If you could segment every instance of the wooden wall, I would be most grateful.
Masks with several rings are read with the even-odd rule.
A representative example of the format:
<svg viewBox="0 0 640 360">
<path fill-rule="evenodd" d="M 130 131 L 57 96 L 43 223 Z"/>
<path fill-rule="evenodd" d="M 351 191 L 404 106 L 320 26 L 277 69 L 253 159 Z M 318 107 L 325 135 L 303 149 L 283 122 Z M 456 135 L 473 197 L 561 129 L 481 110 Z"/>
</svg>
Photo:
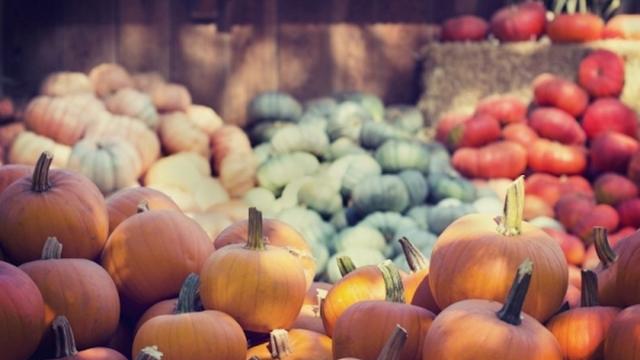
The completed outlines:
<svg viewBox="0 0 640 360">
<path fill-rule="evenodd" d="M 415 55 L 420 47 L 435 35 L 435 24 L 448 17 L 465 13 L 474 13 L 487 17 L 505 1 L 500 0 L 235 0 L 0 0 L 2 65 L 0 72 L 12 82 L 0 86 L 0 91 L 20 96 L 31 96 L 36 93 L 40 82 L 47 73 L 58 70 L 87 71 L 96 64 L 109 61 L 121 63 L 131 71 L 158 71 L 170 80 L 185 84 L 190 88 L 195 102 L 212 106 L 228 121 L 240 123 L 244 120 L 246 102 L 259 91 L 277 89 L 289 91 L 302 100 L 340 90 L 365 90 L 381 95 L 387 103 L 415 103 L 419 95 L 419 89 Z M 219 14 L 208 21 L 193 18 L 193 10 L 199 8 Z"/>
</svg>

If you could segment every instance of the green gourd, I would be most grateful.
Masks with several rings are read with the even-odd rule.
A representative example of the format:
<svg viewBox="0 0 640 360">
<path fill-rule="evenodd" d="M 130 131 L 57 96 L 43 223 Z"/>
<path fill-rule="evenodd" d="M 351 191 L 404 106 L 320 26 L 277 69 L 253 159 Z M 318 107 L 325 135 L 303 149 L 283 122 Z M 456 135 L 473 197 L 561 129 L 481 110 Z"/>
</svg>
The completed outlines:
<svg viewBox="0 0 640 360">
<path fill-rule="evenodd" d="M 274 194 L 270 190 L 260 187 L 256 187 L 246 192 L 243 197 L 243 202 L 249 207 L 255 207 L 260 211 L 266 216 L 272 216 L 276 214 L 279 210 Z"/>
<path fill-rule="evenodd" d="M 410 206 L 414 206 L 424 204 L 426 200 L 429 193 L 429 189 L 427 181 L 421 172 L 414 170 L 406 170 L 399 173 L 398 176 L 404 183 L 408 191 L 410 202 Z"/>
<path fill-rule="evenodd" d="M 365 122 L 362 126 L 360 133 L 359 140 L 361 146 L 368 149 L 376 149 L 386 141 L 392 139 L 406 139 L 410 138 L 410 134 L 385 122 Z"/>
<path fill-rule="evenodd" d="M 283 127 L 276 132 L 271 139 L 272 150 L 275 154 L 290 153 L 298 151 L 307 152 L 318 156 L 322 156 L 328 151 L 329 143 L 329 139 L 325 132 L 314 125 L 296 125 L 298 126 Z"/>
<path fill-rule="evenodd" d="M 348 101 L 356 103 L 368 112 L 371 118 L 375 121 L 383 121 L 385 109 L 384 104 L 378 96 L 368 93 L 357 91 L 351 91 L 349 92 L 344 92 L 338 93 L 334 96 L 338 101 L 343 102 Z"/>
<path fill-rule="evenodd" d="M 297 100 L 290 95 L 283 92 L 275 91 L 268 91 L 259 94 L 252 99 L 248 106 L 248 114 L 249 124 L 252 124 L 264 121 L 274 120 L 297 121 L 302 114 L 302 106 Z"/>
<path fill-rule="evenodd" d="M 315 173 L 320 165 L 318 160 L 314 155 L 303 152 L 296 152 L 292 153 L 275 155 L 258 168 L 257 175 L 258 184 L 263 187 L 271 191 L 275 194 L 279 194 L 284 186 L 295 179 Z"/>
<path fill-rule="evenodd" d="M 416 106 L 402 105 L 391 105 L 385 109 L 385 120 L 397 128 L 413 134 L 421 130 L 424 126 L 424 118 L 422 112 Z"/>
<path fill-rule="evenodd" d="M 348 155 L 355 154 L 366 154 L 366 150 L 362 148 L 353 140 L 347 137 L 340 137 L 332 142 L 330 145 L 325 158 L 328 160 L 336 160 Z"/>
<path fill-rule="evenodd" d="M 298 196 L 299 202 L 322 215 L 330 216 L 342 209 L 342 197 L 340 196 L 339 189 L 330 182 L 322 178 L 315 178 L 303 184 L 298 191 Z"/>
<path fill-rule="evenodd" d="M 295 124 L 290 122 L 284 121 L 264 121 L 249 127 L 247 132 L 252 143 L 255 144 L 259 144 L 267 142 L 270 142 L 274 135 L 281 129 L 295 126 Z"/>
<path fill-rule="evenodd" d="M 422 145 L 429 152 L 430 156 L 430 160 L 428 173 L 431 174 L 441 173 L 458 174 L 451 164 L 451 157 L 448 150 L 441 144 L 436 142 L 427 143 Z"/>
<path fill-rule="evenodd" d="M 330 255 L 329 251 L 325 245 L 320 243 L 314 242 L 310 244 L 311 248 L 312 255 L 316 263 L 316 268 L 315 275 L 318 276 L 325 273 L 327 265 Z"/>
<path fill-rule="evenodd" d="M 363 248 L 376 250 L 386 255 L 391 255 L 387 248 L 386 240 L 382 234 L 377 229 L 364 225 L 358 225 L 358 226 L 346 228 L 337 234 L 333 242 L 333 251 L 340 252 L 353 248 Z"/>
<path fill-rule="evenodd" d="M 502 215 L 504 210 L 503 209 L 503 205 L 504 207 L 503 201 L 499 200 L 497 196 L 485 197 L 480 197 L 473 202 L 474 209 L 479 213 L 496 216 Z"/>
<path fill-rule="evenodd" d="M 383 175 L 366 178 L 353 189 L 351 201 L 353 207 L 357 213 L 364 215 L 379 211 L 392 211 L 400 213 L 404 211 L 409 205 L 409 194 L 407 189 L 402 180 L 397 175 Z"/>
<path fill-rule="evenodd" d="M 435 206 L 430 209 L 428 221 L 429 221 L 429 228 L 434 234 L 438 235 L 442 233 L 450 224 L 461 216 L 475 212 L 473 205 L 461 202 L 459 199 L 453 198 L 449 198 L 441 201 Z"/>
<path fill-rule="evenodd" d="M 473 202 L 476 198 L 476 190 L 474 185 L 468 180 L 462 177 L 444 173 L 437 173 L 429 175 L 428 182 L 430 191 L 429 198 L 431 202 L 436 203 L 444 199 L 451 198 L 455 198 L 465 202 Z"/>
<path fill-rule="evenodd" d="M 324 221 L 318 213 L 309 209 L 301 207 L 291 207 L 293 208 L 283 209 L 276 217 L 276 218 L 288 224 L 300 232 L 304 239 L 309 243 L 316 243 L 327 246 L 335 235 L 335 228 L 329 223 Z"/>
<path fill-rule="evenodd" d="M 366 179 L 377 177 L 381 176 L 382 170 L 380 166 L 374 158 L 367 154 L 361 154 L 363 155 L 351 157 L 352 161 L 349 161 L 341 178 L 341 194 L 345 197 L 350 197 L 354 189 L 364 182 Z"/>
<path fill-rule="evenodd" d="M 416 141 L 391 139 L 387 141 L 376 150 L 375 157 L 385 173 L 397 173 L 406 170 L 412 169 L 427 174 L 429 170 L 430 155 L 429 152 L 423 145 Z"/>
<path fill-rule="evenodd" d="M 406 216 L 414 220 L 418 228 L 422 230 L 429 231 L 429 226 L 428 222 L 429 212 L 430 206 L 426 205 L 420 205 L 411 207 L 406 213 Z"/>
<path fill-rule="evenodd" d="M 346 137 L 355 141 L 359 140 L 360 131 L 364 122 L 371 121 L 370 114 L 359 105 L 356 103 L 347 101 L 338 105 L 332 113 L 328 122 L 326 130 L 329 137 L 332 140 L 342 137 Z"/>
<path fill-rule="evenodd" d="M 368 215 L 357 224 L 360 225 L 366 225 L 375 228 L 383 234 L 387 242 L 389 242 L 397 240 L 396 234 L 403 229 L 417 227 L 416 222 L 412 219 L 395 212 L 376 212 Z"/>
<path fill-rule="evenodd" d="M 313 181 L 314 177 L 312 176 L 305 176 L 293 180 L 286 185 L 283 190 L 280 196 L 279 200 L 283 206 L 283 209 L 290 208 L 296 206 L 300 204 L 299 197 L 299 191 L 302 186 L 307 183 Z"/>
<path fill-rule="evenodd" d="M 269 142 L 266 142 L 254 147 L 253 151 L 254 153 L 254 158 L 256 159 L 257 165 L 257 166 L 261 166 L 265 163 L 272 157 L 273 153 L 271 145 Z"/>
<path fill-rule="evenodd" d="M 320 97 L 313 99 L 309 100 L 304 103 L 304 109 L 305 115 L 311 115 L 324 117 L 329 118 L 334 110 L 338 106 L 338 102 L 334 98 L 330 97 Z"/>
</svg>

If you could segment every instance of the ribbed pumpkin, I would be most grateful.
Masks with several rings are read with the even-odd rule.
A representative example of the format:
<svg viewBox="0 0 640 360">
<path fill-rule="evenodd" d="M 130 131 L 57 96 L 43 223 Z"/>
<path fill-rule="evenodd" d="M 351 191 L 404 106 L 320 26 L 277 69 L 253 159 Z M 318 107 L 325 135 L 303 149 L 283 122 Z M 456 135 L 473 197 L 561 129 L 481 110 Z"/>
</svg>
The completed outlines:
<svg viewBox="0 0 640 360">
<path fill-rule="evenodd" d="M 637 197 L 638 195 L 638 187 L 630 180 L 626 177 L 615 173 L 605 173 L 597 177 L 593 185 L 597 202 L 614 206 L 625 200 Z"/>
<path fill-rule="evenodd" d="M 106 109 L 115 114 L 124 115 L 143 122 L 147 126 L 152 129 L 156 129 L 159 121 L 158 115 L 155 107 L 149 95 L 138 91 L 132 88 L 122 88 L 105 100 Z"/>
<path fill-rule="evenodd" d="M 65 315 L 76 332 L 75 340 L 78 346 L 83 349 L 103 344 L 109 340 L 117 328 L 120 315 L 120 304 L 116 287 L 107 272 L 95 262 L 85 259 L 61 258 L 64 249 L 55 237 L 50 237 L 46 241 L 42 251 L 42 259 L 22 264 L 19 268 L 31 277 L 40 290 L 46 307 L 45 319 L 46 332 L 42 335 L 48 342 L 52 340 L 49 330 L 55 318 L 60 315 Z"/>
<path fill-rule="evenodd" d="M 604 353 L 604 358 L 608 360 L 636 360 L 640 359 L 640 337 L 638 334 L 638 330 L 640 322 L 640 305 L 635 305 L 627 308 L 620 312 L 611 325 L 605 342 Z"/>
<path fill-rule="evenodd" d="M 301 261 L 284 248 L 265 244 L 262 226 L 262 214 L 254 208 L 250 208 L 246 244 L 232 244 L 217 249 L 207 260 L 201 269 L 201 297 L 204 308 L 222 311 L 234 317 L 246 331 L 267 332 L 279 328 L 289 328 L 295 320 L 303 304 L 307 286 L 304 269 Z M 244 279 L 240 286 L 235 280 Z"/>
<path fill-rule="evenodd" d="M 476 107 L 476 114 L 487 114 L 492 116 L 498 120 L 501 124 L 505 125 L 515 123 L 521 123 L 525 121 L 527 109 L 523 101 L 516 97 L 511 95 L 494 95 L 481 99 Z"/>
<path fill-rule="evenodd" d="M 51 167 L 58 168 L 62 168 L 66 167 L 71 153 L 71 149 L 68 145 L 59 144 L 48 138 L 29 131 L 24 131 L 19 134 L 12 143 L 8 155 L 9 162 L 13 164 L 34 165 L 37 163 L 39 154 L 46 151 L 52 153 L 54 157 L 54 161 Z"/>
<path fill-rule="evenodd" d="M 248 348 L 247 359 L 269 360 L 274 359 L 306 360 L 310 359 L 319 360 L 332 360 L 332 339 L 324 335 L 312 331 L 301 329 L 293 329 L 287 332 L 286 330 L 276 329 L 271 332 L 269 341 L 265 343 Z"/>
<path fill-rule="evenodd" d="M 88 125 L 93 122 L 107 118 L 109 116 L 101 102 L 91 94 L 83 94 L 60 97 L 54 97 L 40 96 L 33 99 L 26 108 L 24 121 L 28 129 L 40 135 L 45 136 L 59 143 L 67 145 L 72 145 L 83 137 Z"/>
<path fill-rule="evenodd" d="M 174 210 L 149 210 L 143 204 L 139 213 L 123 221 L 110 235 L 101 256 L 101 264 L 111 276 L 123 300 L 123 310 L 130 316 L 159 301 L 177 295 L 184 279 L 190 272 L 199 272 L 204 262 L 213 250 L 207 235 L 195 221 Z M 145 262 L 148 257 L 153 264 Z"/>
<path fill-rule="evenodd" d="M 534 264 L 530 261 L 525 261 L 518 269 L 510 289 L 505 297 L 504 304 L 498 302 L 474 299 L 460 301 L 444 309 L 433 322 L 424 342 L 421 358 L 431 360 L 460 359 L 471 358 L 479 360 L 492 360 L 496 359 L 511 360 L 561 360 L 562 354 L 559 345 L 552 334 L 534 318 L 522 311 L 532 275 Z M 486 281 L 490 278 L 484 277 L 481 281 Z M 482 333 L 486 336 L 477 336 Z"/>
<path fill-rule="evenodd" d="M 471 298 L 501 301 L 506 295 L 509 289 L 511 277 L 518 265 L 526 258 L 530 258 L 537 268 L 532 287 L 523 307 L 526 312 L 540 321 L 546 320 L 560 308 L 567 287 L 568 277 L 564 255 L 558 243 L 542 230 L 522 220 L 524 197 L 524 182 L 521 176 L 512 184 L 507 193 L 504 216 L 497 221 L 491 215 L 477 214 L 465 215 L 454 222 L 440 235 L 431 256 L 429 279 L 431 289 L 438 306 L 443 309 L 455 302 Z"/>
<path fill-rule="evenodd" d="M 201 105 L 197 105 L 193 104 L 187 109 L 186 114 L 190 121 L 198 127 L 202 131 L 206 134 L 210 136 L 219 128 L 224 125 L 223 119 L 211 108 L 207 106 Z"/>
<path fill-rule="evenodd" d="M 128 218 L 136 214 L 138 210 L 138 206 L 141 202 L 145 201 L 151 210 L 168 209 L 179 211 L 178 206 L 166 195 L 158 191 L 145 187 L 135 187 L 137 188 L 124 189 L 117 192 L 108 197 L 106 201 L 109 219 L 109 235 L 122 222 Z"/>
<path fill-rule="evenodd" d="M 640 246 L 640 233 L 637 232 L 624 239 L 618 247 L 619 257 L 617 261 L 616 290 L 623 304 L 628 306 L 640 304 L 640 272 L 638 269 L 640 262 L 640 251 L 637 250 Z"/>
<path fill-rule="evenodd" d="M 633 137 L 628 136 L 624 134 L 612 131 L 605 131 L 595 136 L 590 143 L 590 170 L 596 174 L 609 171 L 621 173 L 625 174 L 628 170 L 628 177 L 635 182 L 637 178 L 633 172 L 633 160 L 640 147 L 637 140 Z"/>
<path fill-rule="evenodd" d="M 587 107 L 589 98 L 587 92 L 575 83 L 571 81 L 555 75 L 545 73 L 536 77 L 533 82 L 535 103 L 541 106 L 550 106 L 558 108 L 566 112 L 575 117 L 581 115 Z"/>
<path fill-rule="evenodd" d="M 0 166 L 0 193 L 4 192 L 4 189 L 20 178 L 30 175 L 34 169 L 30 166 L 18 164 L 7 164 Z"/>
<path fill-rule="evenodd" d="M 105 97 L 123 88 L 133 87 L 133 81 L 126 69 L 119 64 L 111 63 L 102 63 L 92 68 L 89 73 L 89 77 L 98 96 Z"/>
<path fill-rule="evenodd" d="M 250 189 L 256 184 L 257 160 L 254 156 L 250 141 L 244 131 L 237 126 L 225 125 L 220 127 L 210 135 L 210 139 L 212 159 L 212 166 L 214 173 L 218 175 L 221 182 L 232 196 L 240 196 Z"/>
<path fill-rule="evenodd" d="M 163 315 L 168 315 L 173 314 L 177 307 L 178 297 L 170 299 L 161 301 L 149 307 L 142 315 L 138 320 L 135 328 L 133 334 L 137 333 L 141 326 L 149 320 L 158 316 Z"/>
<path fill-rule="evenodd" d="M 155 85 L 150 91 L 150 93 L 152 100 L 158 111 L 164 112 L 179 111 L 187 111 L 192 104 L 191 96 L 187 88 L 183 85 L 171 83 L 163 83 Z"/>
<path fill-rule="evenodd" d="M 62 96 L 74 94 L 91 93 L 94 91 L 92 83 L 86 74 L 80 72 L 62 71 L 54 72 L 48 75 L 42 82 L 40 88 L 40 94 L 50 96 Z"/>
<path fill-rule="evenodd" d="M 542 107 L 536 109 L 529 114 L 529 126 L 542 137 L 565 144 L 572 145 L 583 145 L 586 140 L 586 134 L 574 117 L 562 110 L 550 107 Z"/>
<path fill-rule="evenodd" d="M 423 173 L 427 173 L 429 169 L 429 165 L 430 155 L 427 149 L 421 144 L 417 142 L 406 140 L 398 140 L 392 139 L 385 142 L 375 151 L 375 157 L 384 172 L 395 173 L 412 169 L 417 170 Z"/>
<path fill-rule="evenodd" d="M 587 163 L 587 152 L 583 147 L 572 145 L 565 145 L 561 143 L 541 138 L 538 138 L 531 146 L 528 150 L 528 164 L 531 169 L 537 172 L 543 172 L 558 175 L 573 175 L 580 174 L 586 169 Z"/>
<path fill-rule="evenodd" d="M 196 297 L 200 284 L 197 274 L 191 274 L 186 277 L 179 296 L 175 310 L 172 314 L 160 315 L 152 318 L 141 325 L 135 336 L 133 347 L 133 357 L 145 347 L 155 345 L 163 352 L 162 360 L 178 360 L 182 359 L 199 360 L 210 359 L 214 356 L 221 359 L 236 360 L 246 360 L 246 337 L 237 322 L 227 314 L 213 310 L 198 311 Z"/>
<path fill-rule="evenodd" d="M 37 286 L 29 276 L 18 268 L 4 261 L 0 261 L 0 286 L 4 295 L 0 298 L 0 316 L 3 320 L 0 324 L 0 352 L 6 360 L 20 360 L 29 358 L 37 348 L 45 328 L 44 320 L 45 310 L 42 296 Z"/>
<path fill-rule="evenodd" d="M 91 179 L 97 186 L 103 194 L 108 194 L 124 188 L 136 185 L 138 177 L 142 174 L 142 162 L 139 154 L 134 146 L 128 141 L 113 137 L 109 138 L 95 139 L 84 139 L 75 144 L 72 150 L 67 167 Z"/>
<path fill-rule="evenodd" d="M 563 354 L 564 359 L 570 360 L 593 359 L 599 359 L 603 357 L 604 343 L 609 328 L 614 319 L 621 310 L 615 307 L 599 306 L 597 299 L 598 293 L 597 275 L 589 270 L 582 270 L 581 307 L 568 310 L 552 318 L 546 326 L 557 339 Z"/>
<path fill-rule="evenodd" d="M 353 189 L 352 198 L 352 207 L 362 216 L 378 211 L 394 211 L 400 213 L 404 211 L 410 204 L 409 192 L 407 188 L 400 177 L 396 175 L 383 175 L 366 178 Z"/>
<path fill-rule="evenodd" d="M 452 163 L 456 170 L 460 171 L 463 175 L 471 177 L 488 178 L 514 178 L 523 173 L 527 165 L 527 151 L 520 144 L 509 141 L 498 141 L 479 148 L 462 148 L 455 151 L 452 158 Z"/>
<path fill-rule="evenodd" d="M 49 170 L 52 160 L 51 154 L 43 153 L 35 166 L 32 177 L 24 177 L 10 185 L 0 195 L 0 226 L 3 230 L 0 234 L 0 244 L 9 256 L 18 264 L 39 258 L 44 243 L 49 235 L 55 234 L 65 247 L 65 257 L 94 259 L 98 256 L 104 245 L 108 231 L 108 221 L 105 201 L 101 193 L 91 181 L 81 175 L 63 170 Z"/>
<path fill-rule="evenodd" d="M 349 307 L 337 320 L 333 334 L 333 354 L 336 359 L 348 356 L 364 359 L 376 359 L 397 324 L 407 330 L 408 337 L 402 350 L 400 358 L 408 360 L 422 358 L 421 351 L 425 337 L 431 325 L 435 315 L 426 309 L 405 303 L 401 275 L 393 264 L 388 263 L 380 266 L 385 289 L 385 300 L 379 300 L 361 301 Z M 360 337 L 366 333 L 366 340 Z"/>
<path fill-rule="evenodd" d="M 192 151 L 198 153 L 207 158 L 210 156 L 209 142 L 209 138 L 206 133 L 189 120 L 185 113 L 175 112 L 161 116 L 159 129 L 159 134 L 164 150 L 169 154 Z"/>
<path fill-rule="evenodd" d="M 538 138 L 538 134 L 533 129 L 523 122 L 524 123 L 512 123 L 505 126 L 502 130 L 502 136 L 505 140 L 516 143 L 522 145 L 526 149 Z"/>
<path fill-rule="evenodd" d="M 60 359 L 65 360 L 126 360 L 127 358 L 116 350 L 104 347 L 95 347 L 79 351 L 77 350 L 76 345 L 75 336 L 70 323 L 64 315 L 60 315 L 52 321 L 52 327 L 56 342 L 55 357 L 48 360 Z"/>
</svg>

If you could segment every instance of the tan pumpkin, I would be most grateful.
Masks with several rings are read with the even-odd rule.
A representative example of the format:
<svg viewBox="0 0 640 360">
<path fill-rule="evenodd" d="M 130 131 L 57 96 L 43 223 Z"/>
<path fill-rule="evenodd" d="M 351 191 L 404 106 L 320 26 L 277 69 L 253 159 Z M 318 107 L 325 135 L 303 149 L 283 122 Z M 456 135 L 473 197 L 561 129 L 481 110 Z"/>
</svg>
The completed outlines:
<svg viewBox="0 0 640 360">
<path fill-rule="evenodd" d="M 113 194 L 106 199 L 107 208 L 109 217 L 109 235 L 121 222 L 134 215 L 138 212 L 138 205 L 142 202 L 146 202 L 147 206 L 152 210 L 166 209 L 180 211 L 179 207 L 166 195 L 150 188 L 142 187 L 123 189 Z"/>
<path fill-rule="evenodd" d="M 142 163 L 139 154 L 132 144 L 125 140 L 113 137 L 108 138 L 96 139 L 85 139 L 75 144 L 71 152 L 67 166 L 70 169 L 78 172 L 86 176 L 96 184 L 103 194 L 109 194 L 118 190 L 129 187 L 135 184 L 142 171 Z"/>
<path fill-rule="evenodd" d="M 214 173 L 218 175 L 222 184 L 229 192 L 234 197 L 239 197 L 254 186 L 256 182 L 256 176 L 258 163 L 253 153 L 249 139 L 242 129 L 235 126 L 226 125 L 221 127 L 213 133 L 210 140 L 211 144 L 212 162 Z"/>
<path fill-rule="evenodd" d="M 119 65 L 114 63 L 105 63 L 95 66 L 89 73 L 89 77 L 94 87 L 96 94 L 101 97 L 105 97 L 113 93 L 122 88 L 133 87 L 133 81 L 126 69 Z"/>
<path fill-rule="evenodd" d="M 15 122 L 0 126 L 0 148 L 3 148 L 7 154 L 10 147 L 17 136 L 21 133 L 25 131 L 25 126 L 23 122 Z"/>
<path fill-rule="evenodd" d="M 139 73 L 132 74 L 132 78 L 135 88 L 146 93 L 150 93 L 155 86 L 165 84 L 166 82 L 162 74 L 155 72 L 143 72 Z"/>
<path fill-rule="evenodd" d="M 52 153 L 54 157 L 52 167 L 55 168 L 62 168 L 66 167 L 71 153 L 71 148 L 65 145 L 59 144 L 48 138 L 29 131 L 24 131 L 19 134 L 13 142 L 9 151 L 8 157 L 9 163 L 16 164 L 31 165 L 35 165 L 39 157 L 42 152 L 48 152 Z"/>
<path fill-rule="evenodd" d="M 144 184 L 148 186 L 162 184 L 176 186 L 186 191 L 195 187 L 200 178 L 210 176 L 211 170 L 208 160 L 197 153 L 189 152 L 183 152 L 165 157 L 155 162 L 145 175 L 144 180 Z"/>
<path fill-rule="evenodd" d="M 212 212 L 222 214 L 226 216 L 234 222 L 236 222 L 245 219 L 249 206 L 243 200 L 237 199 L 231 199 L 229 201 L 211 206 L 205 211 Z"/>
<path fill-rule="evenodd" d="M 162 112 L 183 111 L 187 111 L 192 103 L 191 96 L 187 88 L 182 85 L 171 83 L 165 83 L 159 84 L 150 89 L 150 94 L 157 109 Z"/>
<path fill-rule="evenodd" d="M 62 71 L 49 74 L 42 83 L 40 89 L 40 94 L 50 96 L 61 96 L 73 94 L 90 93 L 94 92 L 93 86 L 90 80 L 86 74 L 80 72 Z"/>
<path fill-rule="evenodd" d="M 45 136 L 59 143 L 67 145 L 73 145 L 84 136 L 89 124 L 96 121 L 108 118 L 108 113 L 105 109 L 103 103 L 93 96 L 93 94 L 82 94 L 57 97 L 40 96 L 33 99 L 28 105 L 25 111 L 24 120 L 27 129 L 40 135 Z"/>
<path fill-rule="evenodd" d="M 223 214 L 219 213 L 211 212 L 197 212 L 193 213 L 189 213 L 188 216 L 195 220 L 205 231 L 208 235 L 212 242 L 224 229 L 233 224 L 233 221 L 228 217 Z"/>
<path fill-rule="evenodd" d="M 92 122 L 87 128 L 85 137 L 95 139 L 110 137 L 119 137 L 128 141 L 133 144 L 139 154 L 142 161 L 142 172 L 144 173 L 160 156 L 160 144 L 156 134 L 140 122 L 125 116 L 115 115 Z"/>
<path fill-rule="evenodd" d="M 131 88 L 122 88 L 114 94 L 106 99 L 105 103 L 107 110 L 115 114 L 124 115 L 143 122 L 147 126 L 152 129 L 156 129 L 159 123 L 159 118 L 155 107 L 149 95 L 146 94 Z"/>
<path fill-rule="evenodd" d="M 218 128 L 222 126 L 224 122 L 220 116 L 211 108 L 207 106 L 201 105 L 197 105 L 193 104 L 187 109 L 186 114 L 191 122 L 194 124 L 201 130 L 209 136 L 213 134 Z"/>
<path fill-rule="evenodd" d="M 185 113 L 179 112 L 174 112 L 162 116 L 160 120 L 159 134 L 163 147 L 167 153 L 172 154 L 182 152 L 195 152 L 200 154 L 207 159 L 210 155 L 209 142 L 209 136 L 194 124 Z"/>
<path fill-rule="evenodd" d="M 211 136 L 210 143 L 211 143 L 212 165 L 213 169 L 217 171 L 220 167 L 222 161 L 230 152 L 247 154 L 252 152 L 251 142 L 245 132 L 239 127 L 232 125 L 223 125 L 214 132 Z"/>
</svg>

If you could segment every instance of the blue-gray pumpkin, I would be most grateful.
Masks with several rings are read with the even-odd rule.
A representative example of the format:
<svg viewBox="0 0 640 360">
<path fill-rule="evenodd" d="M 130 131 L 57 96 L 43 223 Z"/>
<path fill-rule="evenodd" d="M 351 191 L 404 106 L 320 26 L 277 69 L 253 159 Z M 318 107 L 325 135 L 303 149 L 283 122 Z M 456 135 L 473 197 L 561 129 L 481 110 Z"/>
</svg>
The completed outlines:
<svg viewBox="0 0 640 360">
<path fill-rule="evenodd" d="M 461 216 L 475 212 L 475 210 L 472 204 L 464 203 L 458 199 L 452 198 L 443 200 L 429 210 L 429 228 L 433 233 L 438 235 L 442 233 L 450 224 Z"/>
<path fill-rule="evenodd" d="M 417 107 L 408 105 L 393 105 L 386 108 L 385 113 L 385 117 L 386 121 L 395 127 L 410 133 L 415 133 L 421 130 L 424 126 L 424 118 L 422 112 Z"/>
<path fill-rule="evenodd" d="M 426 200 L 429 193 L 428 183 L 426 179 L 420 171 L 414 170 L 406 170 L 399 173 L 398 175 L 405 185 L 408 191 L 409 195 L 410 202 L 410 206 L 414 206 L 424 204 Z"/>
<path fill-rule="evenodd" d="M 362 147 L 369 149 L 376 149 L 386 141 L 392 139 L 406 139 L 410 138 L 410 134 L 385 122 L 374 122 L 365 122 L 361 128 L 359 141 Z"/>
<path fill-rule="evenodd" d="M 394 212 L 376 212 L 371 214 L 370 214 L 363 219 L 358 224 L 366 225 L 375 228 L 383 234 L 388 243 L 389 242 L 396 240 L 396 233 L 402 229 L 409 228 L 417 226 L 414 220 L 408 217 L 402 216 L 401 214 Z"/>
<path fill-rule="evenodd" d="M 430 206 L 426 205 L 420 205 L 411 207 L 404 215 L 414 220 L 418 228 L 422 230 L 429 231 L 429 226 L 428 222 L 429 212 Z"/>
<path fill-rule="evenodd" d="M 430 201 L 436 203 L 444 199 L 451 198 L 455 198 L 465 202 L 472 202 L 477 198 L 475 186 L 468 180 L 462 177 L 444 173 L 436 173 L 429 176 L 428 180 L 430 192 Z"/>
<path fill-rule="evenodd" d="M 376 150 L 375 157 L 385 173 L 397 173 L 406 170 L 414 169 L 423 173 L 427 174 L 429 170 L 430 156 L 429 152 L 423 145 L 416 141 L 392 139 L 387 141 Z"/>
<path fill-rule="evenodd" d="M 339 104 L 338 106 L 333 112 L 327 124 L 326 130 L 331 140 L 334 140 L 341 137 L 347 137 L 358 142 L 362 124 L 371 120 L 370 114 L 359 105 L 350 101 Z"/>
<path fill-rule="evenodd" d="M 408 191 L 402 180 L 398 176 L 392 175 L 383 175 L 366 178 L 353 189 L 351 203 L 354 209 L 359 213 L 363 215 L 369 214 L 378 211 L 394 211 L 400 213 L 404 211 L 409 205 L 410 200 Z"/>
<path fill-rule="evenodd" d="M 302 106 L 297 100 L 290 95 L 286 93 L 278 91 L 268 91 L 259 94 L 252 99 L 248 106 L 248 123 L 253 124 L 264 121 L 277 120 L 296 121 L 302 116 Z"/>
<path fill-rule="evenodd" d="M 369 113 L 370 117 L 375 121 L 383 121 L 384 117 L 385 109 L 384 104 L 378 96 L 368 93 L 357 91 L 353 91 L 351 92 L 342 92 L 335 95 L 336 99 L 341 102 L 350 101 L 358 104 Z"/>
<path fill-rule="evenodd" d="M 263 187 L 275 193 L 279 195 L 283 187 L 293 180 L 316 172 L 319 166 L 319 162 L 317 158 L 311 154 L 303 152 L 295 152 L 293 153 L 276 155 L 272 157 L 259 167 L 257 173 L 258 184 Z"/>
</svg>

